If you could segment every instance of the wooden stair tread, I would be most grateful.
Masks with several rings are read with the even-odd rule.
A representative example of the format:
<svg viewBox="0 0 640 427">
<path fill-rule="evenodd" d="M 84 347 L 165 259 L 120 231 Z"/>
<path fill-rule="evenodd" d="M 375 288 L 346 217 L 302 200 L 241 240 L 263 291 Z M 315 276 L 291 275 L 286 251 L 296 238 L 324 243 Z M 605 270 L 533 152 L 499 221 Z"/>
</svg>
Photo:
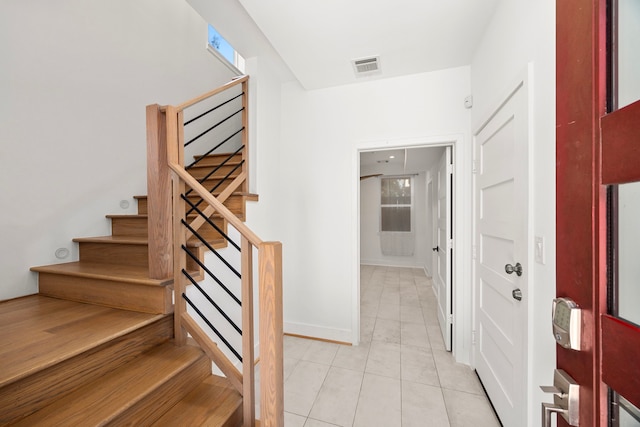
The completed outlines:
<svg viewBox="0 0 640 427">
<path fill-rule="evenodd" d="M 118 236 L 110 235 L 108 236 L 100 236 L 90 237 L 74 238 L 73 241 L 77 243 L 108 243 L 121 244 L 144 245 L 148 244 L 148 237 L 130 236 Z"/>
<path fill-rule="evenodd" d="M 73 241 L 79 243 L 94 243 L 117 244 L 147 245 L 148 245 L 148 237 L 128 236 L 115 236 L 111 235 L 109 236 L 90 237 L 80 238 L 74 238 Z M 188 239 L 187 246 L 190 247 L 198 247 L 204 245 L 196 238 Z M 223 238 L 206 241 L 216 248 L 225 243 Z M 90 263 L 90 265 L 96 266 L 98 265 L 103 265 L 99 263 Z M 32 270 L 33 271 L 41 271 L 39 270 Z M 111 266 L 115 264 L 108 264 Z"/>
<path fill-rule="evenodd" d="M 140 218 L 148 219 L 148 215 L 146 214 L 107 214 L 105 217 L 110 219 L 115 218 L 131 218 L 135 219 Z"/>
<path fill-rule="evenodd" d="M 257 193 L 253 193 L 240 191 L 236 191 L 231 194 L 237 196 L 241 196 L 258 199 L 259 195 Z M 142 216 L 147 217 L 147 214 L 111 214 L 106 216 L 107 218 L 116 217 L 137 217 Z M 133 198 L 140 200 L 140 199 L 144 200 L 149 197 L 146 195 L 138 195 Z M 213 193 L 215 197 L 225 190 L 220 190 L 222 191 L 217 191 Z"/>
<path fill-rule="evenodd" d="M 148 267 L 144 266 L 121 265 L 111 264 L 83 262 L 78 261 L 74 262 L 34 267 L 30 270 L 41 273 L 47 273 L 108 280 L 117 280 L 123 282 L 154 286 L 165 286 L 173 283 L 172 279 L 153 279 L 149 278 L 149 274 Z"/>
<path fill-rule="evenodd" d="M 233 387 L 226 378 L 211 375 L 154 423 L 155 426 L 170 427 L 196 426 L 223 427 L 239 426 L 242 419 L 242 397 Z"/>
<path fill-rule="evenodd" d="M 212 165 L 210 164 L 205 164 L 197 163 L 189 167 L 184 166 L 186 171 L 187 169 L 187 172 L 196 168 L 209 169 L 214 169 L 219 166 L 221 165 L 219 164 Z M 239 161 L 234 161 L 230 160 L 222 165 L 223 169 L 225 167 L 234 167 L 239 165 L 242 163 Z"/>
<path fill-rule="evenodd" d="M 208 164 L 210 165 L 205 164 L 197 163 L 187 168 L 186 166 L 185 168 L 187 171 L 193 168 L 198 167 L 207 167 L 212 169 L 221 165 L 221 163 L 215 164 L 216 165 Z M 235 166 L 239 165 L 243 162 L 242 161 L 236 160 L 230 160 L 226 162 L 221 166 Z"/>
<path fill-rule="evenodd" d="M 152 349 L 104 376 L 79 388 L 48 406 L 13 425 L 20 426 L 103 425 L 112 422 L 118 423 L 118 417 L 130 411 L 134 406 L 172 379 L 181 376 L 186 368 L 198 362 L 207 364 L 210 370 L 210 363 L 200 348 L 189 346 L 177 347 L 170 341 Z M 153 412 L 163 411 L 163 402 L 155 403 Z M 172 390 L 171 394 L 179 393 L 179 390 Z"/>
<path fill-rule="evenodd" d="M 161 315 L 149 314 L 69 301 L 38 295 L 29 296 L 0 302 L 0 343 L 0 358 L 3 362 L 3 367 L 0 371 L 0 387 L 4 386 L 62 361 L 68 359 L 164 317 Z"/>
</svg>

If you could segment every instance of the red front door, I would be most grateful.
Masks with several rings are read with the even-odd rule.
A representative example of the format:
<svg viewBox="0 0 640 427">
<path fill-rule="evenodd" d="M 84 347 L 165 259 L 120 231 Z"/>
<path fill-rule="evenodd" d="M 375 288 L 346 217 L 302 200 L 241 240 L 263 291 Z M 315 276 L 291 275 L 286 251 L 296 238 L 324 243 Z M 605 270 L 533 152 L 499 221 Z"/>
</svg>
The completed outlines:
<svg viewBox="0 0 640 427">
<path fill-rule="evenodd" d="M 640 51 L 640 38 L 633 40 L 634 31 L 627 32 L 629 17 L 637 13 L 636 22 L 640 22 L 639 0 L 557 0 L 557 167 L 557 296 L 572 298 L 582 309 L 581 351 L 557 347 L 557 364 L 580 384 L 580 426 L 616 426 L 631 422 L 640 423 L 635 407 L 640 407 L 640 269 L 640 232 L 640 94 L 640 63 L 634 51 Z M 567 425 L 560 419 L 558 425 Z"/>
</svg>

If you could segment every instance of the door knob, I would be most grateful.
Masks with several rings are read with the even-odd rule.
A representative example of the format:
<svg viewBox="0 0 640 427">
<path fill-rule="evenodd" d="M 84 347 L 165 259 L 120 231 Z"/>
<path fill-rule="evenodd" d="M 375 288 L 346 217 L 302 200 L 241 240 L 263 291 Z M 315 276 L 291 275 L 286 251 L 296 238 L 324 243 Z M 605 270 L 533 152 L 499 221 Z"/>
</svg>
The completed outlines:
<svg viewBox="0 0 640 427">
<path fill-rule="evenodd" d="M 439 246 L 434 247 L 436 248 L 432 248 L 432 251 L 437 252 L 439 251 Z"/>
<path fill-rule="evenodd" d="M 519 288 L 515 288 L 517 289 L 512 290 L 512 297 L 518 301 L 521 301 L 522 299 L 522 292 Z"/>
<path fill-rule="evenodd" d="M 522 267 L 522 266 L 518 261 L 515 266 L 508 264 L 505 265 L 505 270 L 507 274 L 511 274 L 514 272 L 518 275 L 516 276 L 521 276 L 523 272 Z"/>
</svg>

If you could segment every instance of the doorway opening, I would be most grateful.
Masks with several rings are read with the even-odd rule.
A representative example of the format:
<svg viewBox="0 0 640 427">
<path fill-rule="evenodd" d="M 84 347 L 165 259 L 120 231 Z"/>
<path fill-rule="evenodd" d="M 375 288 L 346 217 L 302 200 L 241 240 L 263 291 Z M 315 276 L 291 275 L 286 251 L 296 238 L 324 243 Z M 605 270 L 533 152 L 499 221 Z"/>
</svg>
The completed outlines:
<svg viewBox="0 0 640 427">
<path fill-rule="evenodd" d="M 429 277 L 434 277 L 437 272 L 448 273 L 449 282 L 442 284 L 440 292 L 434 287 L 435 294 L 442 297 L 442 330 L 447 350 L 452 351 L 456 361 L 469 364 L 471 320 L 471 291 L 465 278 L 469 273 L 468 259 L 464 257 L 465 248 L 470 249 L 470 221 L 462 215 L 463 210 L 470 205 L 471 197 L 465 182 L 469 176 L 470 168 L 465 168 L 467 157 L 461 146 L 462 136 L 418 141 L 409 144 L 405 141 L 363 144 L 356 150 L 354 164 L 358 175 L 355 179 L 357 202 L 354 218 L 356 233 L 354 253 L 358 254 L 355 260 L 354 313 L 354 344 L 360 341 L 360 264 L 418 268 L 424 270 Z M 410 178 L 412 211 L 411 220 L 413 236 L 382 236 L 382 179 L 387 177 L 396 178 Z M 438 175 L 441 163 L 450 174 L 440 180 L 449 187 L 448 197 L 438 201 Z M 442 230 L 442 243 L 438 243 L 438 215 L 449 221 L 450 231 Z M 446 194 L 444 189 L 439 193 Z"/>
</svg>

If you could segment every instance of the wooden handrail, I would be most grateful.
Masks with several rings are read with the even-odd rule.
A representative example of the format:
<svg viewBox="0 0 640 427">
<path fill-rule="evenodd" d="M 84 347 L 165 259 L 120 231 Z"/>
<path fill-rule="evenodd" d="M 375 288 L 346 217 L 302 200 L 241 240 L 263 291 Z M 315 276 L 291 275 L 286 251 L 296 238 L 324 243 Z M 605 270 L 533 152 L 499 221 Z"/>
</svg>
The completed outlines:
<svg viewBox="0 0 640 427">
<path fill-rule="evenodd" d="M 230 183 L 225 189 L 225 190 L 216 197 L 219 202 L 224 203 L 228 197 L 232 195 L 237 188 L 246 180 L 246 174 L 243 172 Z M 205 218 L 209 218 L 213 214 L 215 210 L 212 206 L 209 205 L 202 211 L 203 215 L 198 215 L 189 225 L 193 230 L 197 230 L 206 222 Z M 189 229 L 187 232 L 187 239 L 191 237 L 193 234 Z"/>
<path fill-rule="evenodd" d="M 245 76 L 235 79 L 213 90 L 203 94 L 190 100 L 178 105 L 175 107 L 177 111 L 182 111 L 187 108 L 206 99 L 216 95 L 225 91 L 233 87 L 248 81 L 249 76 Z"/>
<path fill-rule="evenodd" d="M 255 246 L 259 246 L 264 242 L 235 215 L 222 203 L 210 193 L 194 178 L 182 167 L 174 164 L 170 164 L 169 167 L 177 176 L 180 179 L 209 205 L 210 205 L 219 213 L 239 232 L 248 239 L 251 244 Z"/>
</svg>

